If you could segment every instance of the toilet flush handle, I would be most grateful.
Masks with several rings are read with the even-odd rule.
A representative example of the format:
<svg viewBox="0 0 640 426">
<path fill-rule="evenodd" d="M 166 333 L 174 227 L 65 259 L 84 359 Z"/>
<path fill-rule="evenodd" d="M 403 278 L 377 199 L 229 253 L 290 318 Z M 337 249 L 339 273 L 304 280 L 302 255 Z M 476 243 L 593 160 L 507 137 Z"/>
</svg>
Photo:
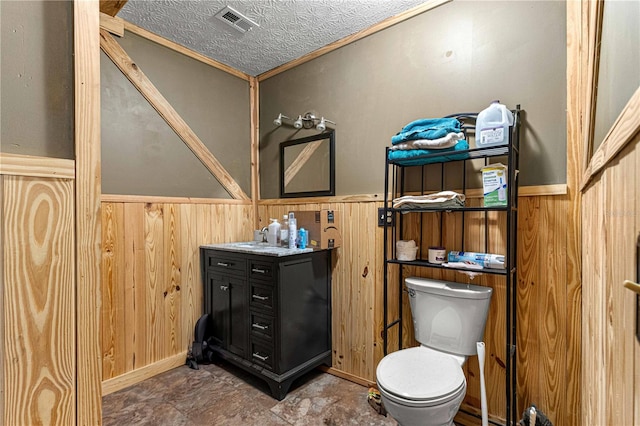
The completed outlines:
<svg viewBox="0 0 640 426">
<path fill-rule="evenodd" d="M 415 290 L 410 288 L 403 288 L 403 291 L 408 293 L 409 297 L 415 297 Z"/>
</svg>

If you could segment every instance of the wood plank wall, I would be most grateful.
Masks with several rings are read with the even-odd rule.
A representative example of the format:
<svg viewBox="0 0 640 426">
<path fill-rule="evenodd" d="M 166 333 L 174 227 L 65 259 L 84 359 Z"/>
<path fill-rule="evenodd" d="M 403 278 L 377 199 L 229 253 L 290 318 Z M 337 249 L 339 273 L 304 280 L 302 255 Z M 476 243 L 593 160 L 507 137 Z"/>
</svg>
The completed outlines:
<svg viewBox="0 0 640 426">
<path fill-rule="evenodd" d="M 0 252 L 2 256 L 0 263 L 0 326 L 2 339 L 0 343 L 0 388 L 2 425 L 62 424 L 71 425 L 76 423 L 76 376 L 75 301 L 74 180 L 69 179 L 0 175 Z"/>
<path fill-rule="evenodd" d="M 581 402 L 567 397 L 565 390 L 574 386 L 580 378 L 567 375 L 568 339 L 569 325 L 574 319 L 567 318 L 568 288 L 566 277 L 567 212 L 569 200 L 567 195 L 520 196 L 518 228 L 518 354 L 517 358 L 518 412 L 534 402 L 557 425 L 572 424 L 570 419 Z M 378 201 L 287 204 L 285 199 L 272 202 L 262 201 L 259 206 L 260 222 L 267 223 L 270 217 L 280 218 L 290 210 L 331 209 L 341 211 L 342 247 L 333 252 L 333 368 L 342 372 L 369 381 L 375 381 L 375 369 L 383 354 L 382 341 L 383 230 L 377 227 L 377 209 L 383 205 Z M 495 288 L 485 334 L 487 357 L 485 369 L 489 410 L 492 417 L 505 418 L 504 368 L 505 288 L 502 278 L 482 276 L 472 281 Z M 467 364 L 468 389 L 465 404 L 472 410 L 480 406 L 477 358 L 471 358 Z M 466 222 L 467 250 L 480 249 L 484 243 L 484 219 L 470 217 Z M 421 232 L 416 224 L 408 223 L 408 236 L 421 242 L 421 250 L 437 242 L 440 234 L 430 232 L 425 225 Z M 503 244 L 503 237 L 498 230 L 505 219 L 497 214 L 488 221 L 499 226 L 488 231 L 489 247 L 499 252 Z M 459 237 L 459 219 L 452 216 L 444 219 L 443 237 L 445 245 Z M 403 306 L 404 327 L 403 332 L 404 347 L 414 345 L 408 301 L 405 296 Z M 465 277 L 453 271 L 432 271 L 430 276 L 423 268 L 421 275 L 465 282 Z M 389 297 L 390 315 L 397 315 L 397 291 Z M 434 221 L 432 229 L 439 229 L 439 218 L 432 214 L 424 219 Z"/>
<path fill-rule="evenodd" d="M 640 136 L 636 136 L 635 140 L 624 149 L 613 163 L 607 166 L 594 180 L 583 194 L 583 320 L 583 353 L 589 355 L 583 357 L 583 424 L 640 425 L 640 342 L 635 338 L 636 304 L 636 295 L 622 286 L 624 279 L 637 282 L 636 269 L 636 242 L 640 229 L 640 181 L 638 174 L 640 163 Z"/>
<path fill-rule="evenodd" d="M 165 370 L 184 364 L 187 348 L 192 341 L 195 322 L 202 313 L 202 287 L 199 262 L 199 246 L 204 244 L 252 239 L 254 218 L 251 202 L 234 202 L 230 204 L 114 201 L 102 203 L 103 266 L 102 275 L 102 353 L 103 393 L 107 394 Z"/>
<path fill-rule="evenodd" d="M 154 203 L 109 201 L 102 203 L 103 237 L 103 292 L 102 328 L 104 392 L 108 393 L 157 373 L 163 368 L 152 368 L 173 357 L 176 362 L 163 364 L 166 369 L 182 364 L 195 322 L 201 313 L 202 296 L 199 269 L 198 248 L 201 244 L 252 239 L 253 222 L 252 204 L 204 204 L 160 202 Z M 566 246 L 568 196 L 564 195 L 520 196 L 518 253 L 518 383 L 519 413 L 532 402 L 545 412 L 556 425 L 570 424 L 567 420 L 581 401 L 567 401 L 565 391 L 580 378 L 567 375 L 568 331 L 571 318 L 567 318 Z M 270 217 L 280 218 L 290 210 L 334 209 L 341 212 L 342 247 L 333 251 L 333 367 L 336 372 L 367 382 L 375 381 L 375 369 L 383 354 L 381 333 L 382 319 L 383 230 L 377 227 L 377 209 L 383 205 L 380 201 L 293 202 L 261 201 L 258 206 L 259 224 L 267 224 Z M 472 282 L 491 286 L 495 292 L 485 334 L 487 390 L 490 412 L 495 417 L 504 418 L 504 310 L 505 288 L 499 277 L 479 277 Z M 467 364 L 468 388 L 466 404 L 472 409 L 480 406 L 477 360 L 473 358 Z M 465 222 L 468 250 L 480 249 L 484 243 L 484 220 L 472 217 Z M 499 230 L 505 219 L 496 213 L 488 221 L 499 226 L 488 231 L 489 247 L 499 252 L 504 242 Z M 439 236 L 409 223 L 408 228 L 425 250 Z M 459 236 L 459 219 L 445 218 L 444 234 L 445 244 Z M 408 302 L 404 299 L 404 346 L 414 345 Z M 453 271 L 434 271 L 431 276 L 460 281 L 467 279 Z M 395 303 L 389 302 L 390 312 L 398 312 Z M 150 374 L 136 374 L 151 365 Z M 397 291 L 389 300 L 397 301 Z M 434 214 L 426 219 L 438 221 Z"/>
</svg>

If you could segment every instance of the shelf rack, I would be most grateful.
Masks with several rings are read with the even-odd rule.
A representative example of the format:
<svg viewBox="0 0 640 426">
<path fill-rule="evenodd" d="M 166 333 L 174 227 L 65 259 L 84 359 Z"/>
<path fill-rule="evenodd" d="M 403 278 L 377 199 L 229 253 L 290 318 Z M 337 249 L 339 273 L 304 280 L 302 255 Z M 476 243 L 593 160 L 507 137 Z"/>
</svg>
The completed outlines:
<svg viewBox="0 0 640 426">
<path fill-rule="evenodd" d="M 383 218 L 391 217 L 392 221 L 384 220 L 384 234 L 383 337 L 384 355 L 389 353 L 389 331 L 397 326 L 398 350 L 402 349 L 402 321 L 403 267 L 419 267 L 472 272 L 502 276 L 505 280 L 506 293 L 505 386 L 506 400 L 505 425 L 517 425 L 516 345 L 517 269 L 517 234 L 518 178 L 520 146 L 521 108 L 518 104 L 514 111 L 514 124 L 510 128 L 508 145 L 469 149 L 465 151 L 456 151 L 456 156 L 465 156 L 465 159 L 443 160 L 440 152 L 411 158 L 414 160 L 423 159 L 430 162 L 424 165 L 403 165 L 399 162 L 389 160 L 389 147 L 385 153 L 385 184 Z M 460 251 L 464 251 L 465 215 L 469 212 L 484 212 L 485 252 L 487 252 L 489 226 L 487 212 L 506 212 L 506 244 L 505 269 L 484 269 L 479 271 L 459 268 L 451 268 L 429 263 L 424 259 L 409 261 L 397 260 L 395 254 L 395 244 L 403 235 L 403 213 L 454 213 L 462 215 Z M 405 195 L 406 171 L 410 169 L 420 169 L 420 194 L 437 191 L 425 189 L 425 175 L 427 166 L 432 167 L 440 165 L 440 191 L 445 190 L 445 164 L 462 163 L 462 193 L 467 194 L 467 163 L 472 160 L 483 159 L 486 166 L 493 157 L 506 157 L 508 186 L 507 205 L 495 207 L 470 207 L 446 208 L 422 207 L 417 209 L 393 208 L 392 201 L 394 197 Z M 389 267 L 392 263 L 399 266 L 397 283 L 398 297 L 398 319 L 390 319 L 388 309 L 389 287 Z M 460 119 L 465 137 L 475 133 L 476 113 L 460 113 L 447 116 Z M 420 235 L 422 235 L 423 221 L 421 216 L 420 223 Z M 440 230 L 443 224 L 443 215 L 440 214 Z M 466 413 L 478 417 L 475 413 Z M 442 244 L 442 232 L 440 238 Z"/>
</svg>

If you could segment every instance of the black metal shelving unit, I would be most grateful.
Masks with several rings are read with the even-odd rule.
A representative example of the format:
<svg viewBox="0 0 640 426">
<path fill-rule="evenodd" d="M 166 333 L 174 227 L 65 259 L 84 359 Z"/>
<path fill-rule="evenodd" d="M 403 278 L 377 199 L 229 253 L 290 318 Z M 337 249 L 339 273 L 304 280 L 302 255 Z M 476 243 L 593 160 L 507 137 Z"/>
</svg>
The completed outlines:
<svg viewBox="0 0 640 426">
<path fill-rule="evenodd" d="M 442 229 L 444 211 L 461 215 L 461 231 L 459 251 L 464 251 L 465 231 L 465 217 L 468 212 L 484 212 L 485 230 L 485 252 L 487 252 L 489 225 L 488 212 L 506 212 L 506 249 L 504 270 L 485 269 L 473 272 L 503 276 L 506 282 L 506 329 L 505 360 L 506 378 L 505 382 L 506 402 L 505 425 L 517 425 L 516 384 L 516 361 L 517 245 L 518 174 L 519 167 L 521 111 L 518 104 L 514 111 L 514 124 L 510 128 L 508 145 L 493 147 L 470 149 L 466 151 L 456 151 L 456 158 L 463 156 L 467 158 L 450 160 L 442 159 L 442 152 L 412 158 L 412 160 L 426 159 L 430 164 L 420 165 L 403 165 L 398 162 L 389 160 L 389 147 L 385 154 L 385 178 L 384 207 L 381 216 L 392 220 L 384 220 L 384 274 L 383 343 L 385 356 L 389 351 L 389 331 L 397 326 L 398 350 L 402 349 L 402 321 L 403 267 L 414 267 L 437 268 L 448 270 L 472 271 L 468 269 L 450 268 L 432 264 L 423 259 L 408 261 L 397 260 L 395 242 L 403 238 L 404 213 L 409 214 L 431 212 L 440 215 L 440 228 Z M 467 175 L 468 165 L 471 160 L 483 159 L 486 166 L 495 157 L 506 157 L 508 186 L 506 206 L 491 207 L 427 208 L 412 209 L 391 207 L 393 199 L 406 193 L 405 188 L 409 171 L 420 177 L 419 192 L 423 194 L 439 191 L 426 187 L 429 177 L 439 173 L 440 191 L 447 189 L 445 169 L 447 165 L 455 163 L 462 164 L 462 193 L 467 193 Z M 461 113 L 448 116 L 458 118 L 462 124 L 462 130 L 467 137 L 475 133 L 476 113 Z M 398 318 L 389 319 L 388 302 L 390 285 L 396 285 L 398 296 Z M 399 269 L 396 283 L 389 283 L 389 265 L 398 265 Z M 420 235 L 424 235 L 422 218 L 420 224 Z"/>
</svg>

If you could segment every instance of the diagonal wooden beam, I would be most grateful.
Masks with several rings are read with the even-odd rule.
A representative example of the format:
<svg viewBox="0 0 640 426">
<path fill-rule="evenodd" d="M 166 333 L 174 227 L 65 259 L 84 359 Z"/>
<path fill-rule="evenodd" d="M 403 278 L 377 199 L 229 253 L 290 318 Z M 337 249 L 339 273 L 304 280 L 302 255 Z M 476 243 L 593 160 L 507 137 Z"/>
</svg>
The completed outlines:
<svg viewBox="0 0 640 426">
<path fill-rule="evenodd" d="M 124 6 L 127 2 L 127 0 L 100 0 L 100 12 L 101 12 L 113 17 L 117 15 L 117 14 Z"/>
<path fill-rule="evenodd" d="M 231 196 L 236 199 L 250 200 L 249 198 L 235 181 L 182 118 L 116 41 L 106 30 L 100 30 L 100 42 L 101 48 L 105 53 L 160 115 L 203 164 L 216 178 Z"/>
<path fill-rule="evenodd" d="M 106 30 L 112 34 L 122 37 L 124 36 L 124 22 L 121 18 L 115 17 L 102 13 L 100 13 L 100 28 Z"/>
</svg>

